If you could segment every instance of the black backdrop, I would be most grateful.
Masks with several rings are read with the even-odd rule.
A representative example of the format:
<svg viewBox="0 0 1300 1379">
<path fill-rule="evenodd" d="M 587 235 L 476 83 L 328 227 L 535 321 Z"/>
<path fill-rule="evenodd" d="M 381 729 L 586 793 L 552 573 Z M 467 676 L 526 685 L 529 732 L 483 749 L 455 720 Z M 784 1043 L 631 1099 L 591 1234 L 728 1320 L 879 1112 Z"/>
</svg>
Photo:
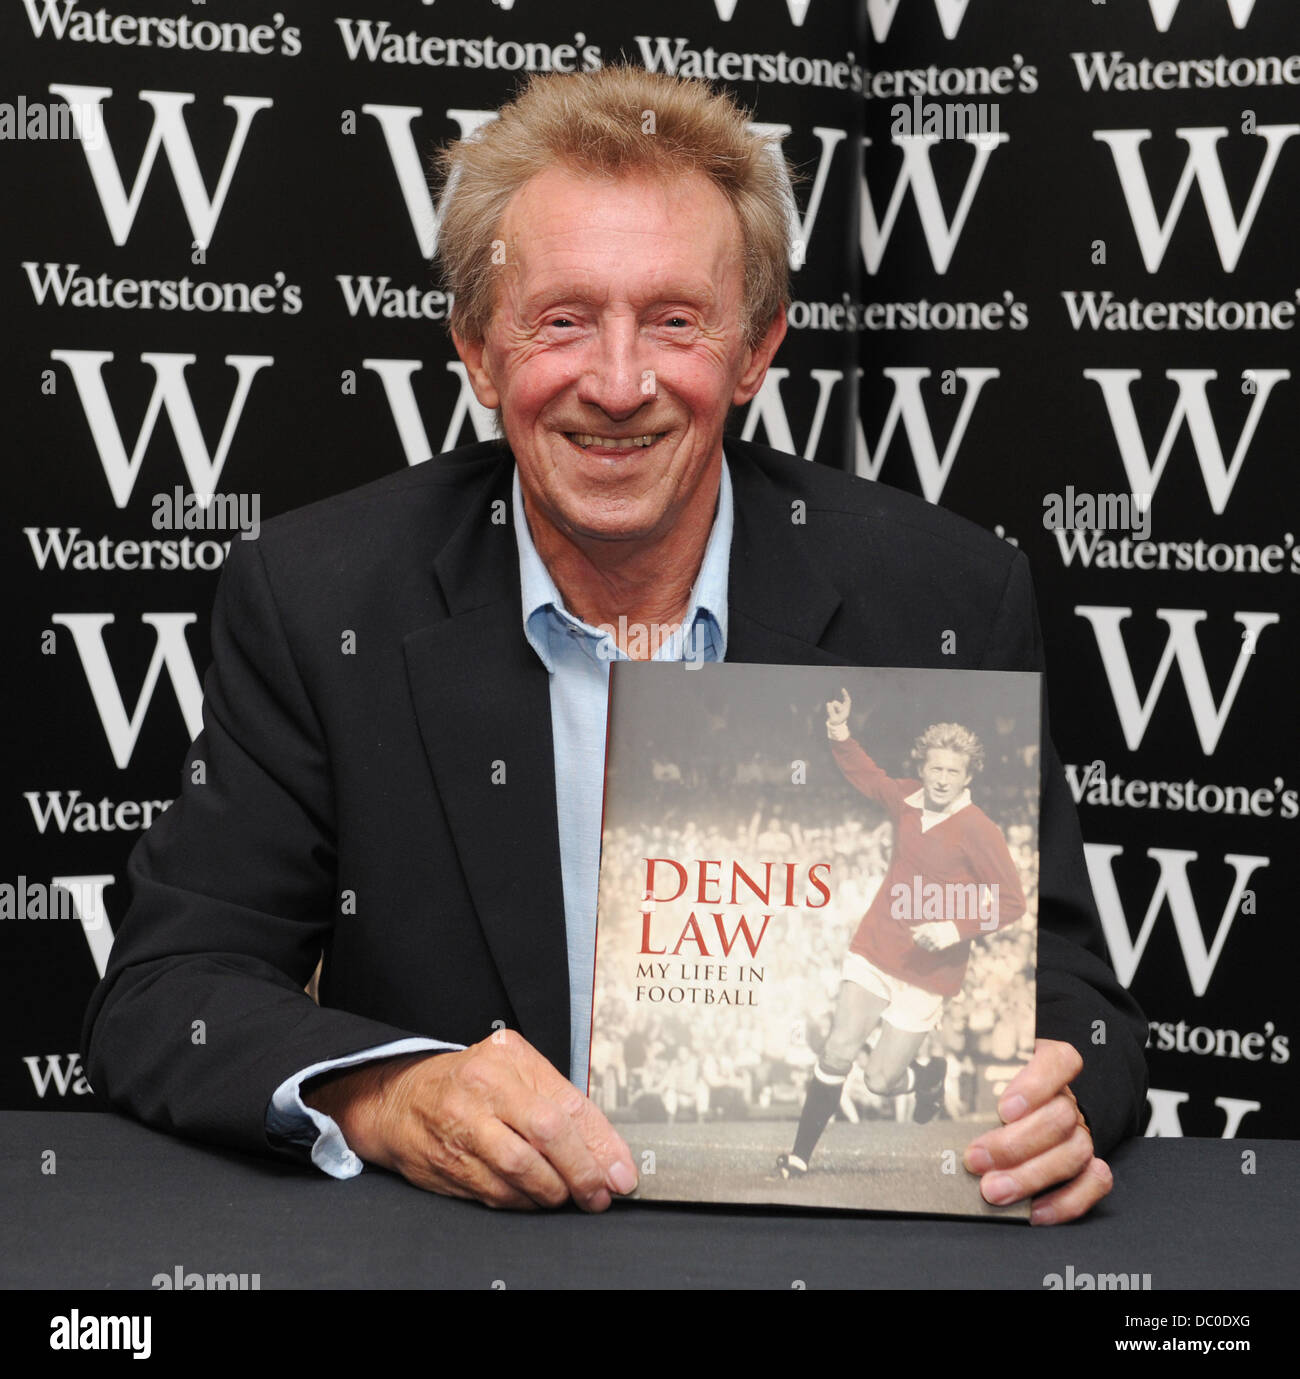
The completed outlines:
<svg viewBox="0 0 1300 1379">
<path fill-rule="evenodd" d="M 1300 14 L 1284 0 L 665 0 L 630 18 L 580 0 L 369 0 L 362 6 L 87 5 L 75 0 L 4 0 L 0 49 L 7 413 L 3 547 L 10 648 L 0 884 L 14 889 L 0 929 L 0 1106 L 84 1108 L 76 1046 L 81 1014 L 120 911 L 124 861 L 145 820 L 175 794 L 185 745 L 198 726 L 210 604 L 228 532 L 157 530 L 159 497 L 196 493 L 257 495 L 261 519 L 490 433 L 450 349 L 430 261 L 437 219 L 420 174 L 428 149 L 486 119 L 529 69 L 582 70 L 617 58 L 718 80 L 751 106 L 803 172 L 793 326 L 761 395 L 734 420 L 739 433 L 924 494 L 1017 542 L 1032 560 L 1048 648 L 1054 733 L 1079 798 L 1090 865 L 1115 963 L 1152 1018 L 1150 1134 L 1294 1136 L 1285 963 L 1297 953 L 1286 867 L 1300 806 L 1295 724 L 1297 284 L 1294 238 L 1300 194 Z M 1048 530 L 1044 503 L 1099 494 L 1149 493 L 1150 531 Z M 60 880 L 77 900 L 69 918 L 32 918 L 28 890 Z"/>
</svg>

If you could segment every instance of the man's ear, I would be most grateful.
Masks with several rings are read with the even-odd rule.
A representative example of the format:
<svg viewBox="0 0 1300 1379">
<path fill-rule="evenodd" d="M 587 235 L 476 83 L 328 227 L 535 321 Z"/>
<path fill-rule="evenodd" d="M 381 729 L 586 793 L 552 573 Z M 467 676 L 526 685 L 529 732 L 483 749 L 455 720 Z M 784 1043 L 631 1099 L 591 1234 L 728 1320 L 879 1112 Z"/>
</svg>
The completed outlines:
<svg viewBox="0 0 1300 1379">
<path fill-rule="evenodd" d="M 768 368 L 785 336 L 787 327 L 786 313 L 783 306 L 777 312 L 757 347 L 748 351 L 746 363 L 733 395 L 733 405 L 741 405 L 750 401 L 759 391 Z"/>
<path fill-rule="evenodd" d="M 466 340 L 453 327 L 451 334 L 455 348 L 465 366 L 470 383 L 477 399 L 483 406 L 491 410 L 500 409 L 500 395 L 485 365 L 485 340 L 475 342 Z"/>
</svg>

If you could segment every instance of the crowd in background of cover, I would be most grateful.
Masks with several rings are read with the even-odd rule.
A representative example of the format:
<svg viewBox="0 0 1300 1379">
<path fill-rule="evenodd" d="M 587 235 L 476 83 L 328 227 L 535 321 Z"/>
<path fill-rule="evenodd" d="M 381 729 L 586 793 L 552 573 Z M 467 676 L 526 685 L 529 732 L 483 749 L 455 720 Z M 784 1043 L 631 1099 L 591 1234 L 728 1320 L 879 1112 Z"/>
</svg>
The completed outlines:
<svg viewBox="0 0 1300 1379">
<path fill-rule="evenodd" d="M 756 759 L 735 769 L 736 805 L 729 807 L 714 790 L 708 826 L 698 824 L 701 801 L 674 762 L 652 758 L 649 791 L 661 823 L 645 830 L 607 830 L 602 857 L 602 895 L 640 896 L 648 857 L 734 860 L 760 878 L 766 860 L 798 859 L 801 869 L 819 861 L 831 864 L 832 901 L 821 909 L 789 909 L 752 902 L 723 910 L 728 930 L 742 911 L 756 937 L 765 912 L 772 916 L 758 956 L 744 965 L 763 969 L 765 981 L 748 983 L 757 1004 L 689 1006 L 632 999 L 637 985 L 651 985 L 631 970 L 597 973 L 590 1095 L 608 1115 L 644 1120 L 797 1116 L 804 1087 L 830 1028 L 843 954 L 887 872 L 894 826 L 881 810 L 860 797 L 850 818 L 835 800 L 790 794 L 790 777 Z M 972 943 L 963 991 L 946 1003 L 943 1020 L 918 1056 L 948 1058 L 944 1113 L 955 1118 L 990 1109 L 1019 1064 L 1032 1053 L 1035 1027 L 1034 972 L 1038 862 L 1031 796 L 1002 791 L 1001 808 L 978 800 L 1003 831 L 1029 905 L 1024 919 Z M 881 1098 L 868 1091 L 862 1075 L 872 1038 L 846 1083 L 840 1110 L 847 1117 L 910 1118 L 910 1097 Z M 617 934 L 616 951 L 634 954 L 640 939 L 641 909 L 630 906 L 600 911 L 601 939 Z M 703 960 L 689 941 L 670 963 L 668 978 L 653 985 L 684 987 L 680 965 Z M 751 813 L 756 783 L 771 790 Z M 683 923 L 692 908 L 680 901 L 671 912 Z M 777 979 L 778 965 L 792 975 Z"/>
</svg>

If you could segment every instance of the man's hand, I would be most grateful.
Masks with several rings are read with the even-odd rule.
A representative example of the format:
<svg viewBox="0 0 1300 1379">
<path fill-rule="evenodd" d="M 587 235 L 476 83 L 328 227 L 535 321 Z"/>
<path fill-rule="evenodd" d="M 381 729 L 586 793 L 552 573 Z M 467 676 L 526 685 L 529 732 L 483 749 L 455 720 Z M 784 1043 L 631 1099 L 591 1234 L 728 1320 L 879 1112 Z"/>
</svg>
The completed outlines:
<svg viewBox="0 0 1300 1379">
<path fill-rule="evenodd" d="M 1031 1222 L 1036 1225 L 1062 1223 L 1082 1216 L 1112 1189 L 1113 1177 L 1106 1163 L 1093 1155 L 1093 1140 L 1068 1084 L 1082 1070 L 1082 1057 L 1072 1045 L 1062 1041 L 1037 1039 L 1032 1059 L 1012 1080 L 998 1103 L 1003 1127 L 980 1136 L 967 1147 L 963 1161 L 968 1171 L 982 1175 L 981 1191 L 986 1200 L 1001 1206 L 1035 1196 Z"/>
<path fill-rule="evenodd" d="M 954 921 L 932 921 L 911 927 L 911 935 L 915 944 L 926 952 L 935 953 L 954 945 L 961 941 L 961 932 Z"/>
<path fill-rule="evenodd" d="M 334 1118 L 352 1149 L 364 1160 L 399 1173 L 418 1187 L 503 1208 L 557 1207 L 571 1198 L 581 1209 L 597 1212 L 609 1207 L 612 1193 L 625 1194 L 635 1188 L 637 1179 L 628 1147 L 595 1105 L 516 1032 L 503 1029 L 463 1051 L 413 1054 L 364 1065 L 310 1088 L 303 1101 Z"/>
<path fill-rule="evenodd" d="M 847 722 L 851 707 L 851 701 L 847 690 L 842 687 L 841 691 L 842 699 L 827 701 L 826 706 L 828 728 L 841 726 Z"/>
</svg>

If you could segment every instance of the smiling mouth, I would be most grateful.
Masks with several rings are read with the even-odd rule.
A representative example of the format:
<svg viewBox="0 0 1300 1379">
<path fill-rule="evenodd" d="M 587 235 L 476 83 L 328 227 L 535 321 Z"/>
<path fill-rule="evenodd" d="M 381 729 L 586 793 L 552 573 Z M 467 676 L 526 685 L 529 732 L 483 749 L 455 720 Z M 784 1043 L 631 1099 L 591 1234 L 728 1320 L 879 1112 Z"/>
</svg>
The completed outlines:
<svg viewBox="0 0 1300 1379">
<path fill-rule="evenodd" d="M 565 438 L 582 450 L 615 451 L 645 449 L 651 446 L 666 433 L 649 433 L 626 437 L 607 437 L 587 433 L 567 432 Z"/>
</svg>

